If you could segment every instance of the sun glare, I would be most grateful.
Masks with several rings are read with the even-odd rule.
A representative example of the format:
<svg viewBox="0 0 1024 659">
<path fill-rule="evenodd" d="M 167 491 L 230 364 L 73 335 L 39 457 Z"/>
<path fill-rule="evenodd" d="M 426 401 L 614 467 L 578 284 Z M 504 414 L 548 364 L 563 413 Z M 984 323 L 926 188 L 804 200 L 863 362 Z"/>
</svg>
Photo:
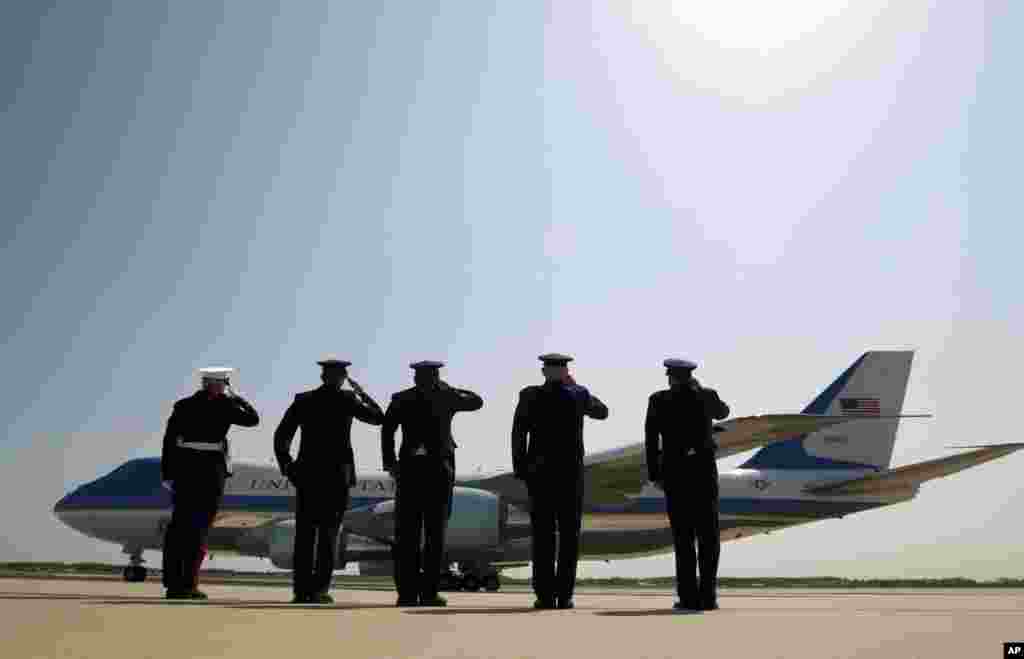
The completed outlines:
<svg viewBox="0 0 1024 659">
<path fill-rule="evenodd" d="M 655 0 L 638 0 L 629 7 L 630 21 L 659 52 L 661 57 L 676 76 L 699 87 L 755 103 L 771 101 L 792 91 L 806 88 L 838 67 L 847 55 L 865 39 L 888 4 L 888 0 L 779 0 L 770 3 L 756 0 L 722 0 L 659 2 Z"/>
<path fill-rule="evenodd" d="M 704 39 L 727 49 L 747 49 L 759 51 L 768 51 L 782 48 L 818 30 L 828 21 L 841 15 L 850 4 L 850 0 L 777 0 L 770 2 L 755 0 L 715 0 L 702 2 L 672 2 L 662 5 L 679 25 L 690 26 Z"/>
</svg>

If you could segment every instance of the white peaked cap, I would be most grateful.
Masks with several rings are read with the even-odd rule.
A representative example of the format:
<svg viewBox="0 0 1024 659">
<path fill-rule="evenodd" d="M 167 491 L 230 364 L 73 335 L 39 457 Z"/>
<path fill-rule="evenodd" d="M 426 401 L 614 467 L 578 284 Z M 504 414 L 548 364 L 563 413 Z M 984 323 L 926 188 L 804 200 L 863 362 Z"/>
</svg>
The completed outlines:
<svg viewBox="0 0 1024 659">
<path fill-rule="evenodd" d="M 234 369 L 226 367 L 206 367 L 198 369 L 198 373 L 203 380 L 228 381 L 234 370 Z"/>
</svg>

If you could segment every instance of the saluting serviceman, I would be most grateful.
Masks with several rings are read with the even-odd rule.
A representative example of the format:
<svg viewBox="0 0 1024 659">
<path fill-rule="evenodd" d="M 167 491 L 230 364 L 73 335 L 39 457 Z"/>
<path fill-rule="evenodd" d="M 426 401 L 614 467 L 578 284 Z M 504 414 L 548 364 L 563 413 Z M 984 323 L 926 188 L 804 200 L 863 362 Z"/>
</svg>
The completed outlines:
<svg viewBox="0 0 1024 659">
<path fill-rule="evenodd" d="M 514 417 L 511 437 L 514 475 L 526 482 L 530 501 L 532 544 L 532 582 L 537 598 L 534 607 L 540 609 L 572 609 L 579 549 L 583 488 L 583 418 L 604 419 L 609 415 L 608 408 L 585 388 L 576 384 L 569 373 L 568 364 L 574 358 L 560 354 L 540 355 L 544 385 L 526 387 L 520 393 Z M 556 526 L 558 534 L 557 575 L 555 567 Z"/>
<path fill-rule="evenodd" d="M 719 522 L 719 487 L 715 444 L 712 437 L 713 419 L 723 419 L 729 415 L 729 408 L 713 389 L 702 387 L 691 374 L 698 364 L 684 359 L 666 359 L 664 363 L 670 388 L 650 395 L 645 424 L 646 457 L 649 479 L 664 490 L 674 542 L 678 599 L 673 607 L 679 610 L 717 610 L 716 583 L 720 551 Z M 699 555 L 700 587 L 695 576 Z M 693 548 L 696 537 L 699 554 Z"/>
<path fill-rule="evenodd" d="M 355 462 L 351 441 L 353 417 L 373 426 L 382 425 L 384 414 L 380 407 L 348 374 L 349 361 L 329 358 L 320 361 L 322 387 L 296 394 L 294 402 L 288 408 L 274 435 L 274 450 L 280 469 L 296 488 L 296 522 L 293 567 L 294 603 L 333 603 L 329 591 L 334 570 L 339 531 L 348 505 L 350 488 L 356 484 Z M 301 441 L 297 459 L 293 459 L 289 450 L 297 428 L 301 428 Z M 342 390 L 346 379 L 353 390 Z"/>
<path fill-rule="evenodd" d="M 445 364 L 435 361 L 422 361 L 412 364 L 415 386 L 394 394 L 386 413 L 382 431 L 383 466 L 397 482 L 396 509 L 395 581 L 398 594 L 397 606 L 446 606 L 446 600 L 438 595 L 452 485 L 454 481 L 454 451 L 456 447 L 450 428 L 455 412 L 479 410 L 483 405 L 482 397 L 471 391 L 451 387 L 441 380 L 439 369 Z M 400 425 L 402 432 L 402 444 L 396 461 L 395 448 L 395 432 Z"/>
<path fill-rule="evenodd" d="M 168 599 L 207 599 L 197 588 L 197 568 L 209 529 L 215 517 L 224 490 L 225 478 L 230 475 L 228 432 L 231 425 L 250 427 L 258 425 L 259 417 L 252 405 L 230 388 L 230 368 L 200 368 L 202 388 L 194 394 L 175 403 L 164 435 L 161 465 L 161 476 L 164 486 L 172 492 L 173 513 L 165 534 L 163 552 L 163 581 Z"/>
</svg>

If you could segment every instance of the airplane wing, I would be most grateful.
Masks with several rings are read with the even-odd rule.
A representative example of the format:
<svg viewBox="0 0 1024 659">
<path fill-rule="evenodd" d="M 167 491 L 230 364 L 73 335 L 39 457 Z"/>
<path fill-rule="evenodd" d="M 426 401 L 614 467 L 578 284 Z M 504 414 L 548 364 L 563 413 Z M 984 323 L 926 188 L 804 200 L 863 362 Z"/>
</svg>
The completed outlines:
<svg viewBox="0 0 1024 659">
<path fill-rule="evenodd" d="M 714 437 L 718 447 L 716 457 L 722 458 L 796 436 L 810 433 L 853 420 L 851 417 L 798 414 L 775 414 L 735 418 L 716 425 Z M 626 495 L 638 492 L 647 478 L 645 447 L 643 441 L 633 444 L 588 455 L 584 459 L 584 500 L 588 503 L 624 503 L 628 501 Z M 502 495 L 512 503 L 524 503 L 528 498 L 524 485 L 509 473 L 479 479 L 460 479 L 460 485 L 485 489 Z"/>
<path fill-rule="evenodd" d="M 923 482 L 950 475 L 969 468 L 1007 455 L 1024 448 L 1024 443 L 1007 443 L 1007 444 L 966 447 L 976 449 L 968 452 L 905 466 L 851 480 L 818 485 L 807 488 L 808 493 L 819 495 L 851 495 L 896 493 L 902 491 L 914 490 Z"/>
</svg>

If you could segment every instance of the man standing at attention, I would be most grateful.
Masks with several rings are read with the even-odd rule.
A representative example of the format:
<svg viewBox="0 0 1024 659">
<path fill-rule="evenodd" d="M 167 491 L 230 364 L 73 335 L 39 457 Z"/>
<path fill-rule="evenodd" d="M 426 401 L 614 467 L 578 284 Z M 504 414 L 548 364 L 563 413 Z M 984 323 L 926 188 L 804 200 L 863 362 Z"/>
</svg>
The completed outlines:
<svg viewBox="0 0 1024 659">
<path fill-rule="evenodd" d="M 646 457 L 650 480 L 664 490 L 675 550 L 678 601 L 673 605 L 676 610 L 717 610 L 716 582 L 720 550 L 719 521 L 719 487 L 716 460 L 716 446 L 712 437 L 713 419 L 725 419 L 730 411 L 715 390 L 702 387 L 692 375 L 698 364 L 684 359 L 666 359 L 664 363 L 670 388 L 650 395 L 645 424 Z M 695 575 L 699 556 L 694 549 L 695 537 L 699 549 L 700 589 Z"/>
<path fill-rule="evenodd" d="M 214 520 L 224 491 L 225 479 L 230 475 L 228 433 L 231 424 L 250 428 L 259 424 L 259 417 L 253 406 L 230 388 L 230 368 L 200 368 L 202 387 L 196 393 L 175 403 L 165 431 L 161 461 L 161 477 L 164 487 L 172 492 L 173 510 L 171 520 L 166 530 L 163 548 L 163 578 L 167 599 L 206 599 L 206 595 L 197 589 L 198 567 L 209 529 Z"/>
<path fill-rule="evenodd" d="M 572 609 L 578 557 L 583 495 L 583 418 L 587 416 L 600 420 L 608 417 L 608 408 L 585 388 L 576 384 L 569 373 L 568 364 L 574 358 L 561 354 L 540 355 L 544 385 L 526 387 L 520 393 L 513 421 L 511 444 L 514 474 L 527 485 L 530 502 L 532 545 L 532 582 L 537 598 L 534 606 L 538 609 Z M 558 535 L 557 575 L 555 565 L 556 527 Z"/>
<path fill-rule="evenodd" d="M 454 480 L 454 451 L 456 447 L 451 430 L 452 419 L 457 412 L 479 410 L 483 405 L 482 397 L 471 391 L 451 387 L 440 379 L 439 370 L 445 364 L 437 361 L 422 361 L 411 364 L 415 386 L 394 394 L 386 413 L 382 430 L 383 466 L 396 482 L 396 509 L 395 580 L 398 593 L 397 606 L 446 606 L 446 600 L 438 595 L 451 493 Z M 402 431 L 402 442 L 397 461 L 395 454 L 395 432 L 400 426 Z"/>
<path fill-rule="evenodd" d="M 322 387 L 299 393 L 287 410 L 274 435 L 274 450 L 280 469 L 296 488 L 296 519 L 293 570 L 294 603 L 328 604 L 334 602 L 329 593 L 335 563 L 338 535 L 349 500 L 349 489 L 356 484 L 355 463 L 351 441 L 351 430 L 353 418 L 378 427 L 383 421 L 383 412 L 379 406 L 348 374 L 349 361 L 328 358 L 320 361 Z M 301 426 L 301 441 L 298 458 L 293 460 L 289 450 L 296 431 Z M 353 391 L 340 389 L 347 379 Z"/>
</svg>

